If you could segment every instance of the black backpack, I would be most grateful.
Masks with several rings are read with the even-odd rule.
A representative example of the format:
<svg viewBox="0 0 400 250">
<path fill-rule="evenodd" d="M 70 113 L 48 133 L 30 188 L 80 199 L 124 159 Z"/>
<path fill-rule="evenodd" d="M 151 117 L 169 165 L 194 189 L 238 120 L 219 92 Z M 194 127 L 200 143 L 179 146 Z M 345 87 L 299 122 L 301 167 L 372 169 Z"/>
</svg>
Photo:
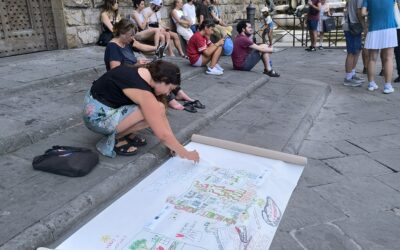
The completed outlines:
<svg viewBox="0 0 400 250">
<path fill-rule="evenodd" d="M 34 157 L 32 164 L 34 169 L 61 175 L 72 177 L 80 177 L 85 175 L 89 173 L 97 164 L 99 160 L 98 154 L 94 152 L 89 149 L 76 147 L 62 146 L 54 146 L 50 149 L 46 150 L 44 154 Z"/>
</svg>

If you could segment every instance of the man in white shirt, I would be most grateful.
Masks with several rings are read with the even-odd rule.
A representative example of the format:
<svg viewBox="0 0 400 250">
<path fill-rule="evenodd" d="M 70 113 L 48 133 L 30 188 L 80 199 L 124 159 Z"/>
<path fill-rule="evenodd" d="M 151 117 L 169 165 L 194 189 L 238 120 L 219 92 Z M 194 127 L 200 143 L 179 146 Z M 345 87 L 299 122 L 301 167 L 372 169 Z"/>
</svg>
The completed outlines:
<svg viewBox="0 0 400 250">
<path fill-rule="evenodd" d="M 196 8 L 194 4 L 195 0 L 188 0 L 186 4 L 184 4 L 182 8 L 184 16 L 185 16 L 189 17 L 192 22 L 190 28 L 193 32 L 194 33 L 196 32 L 198 28 L 197 21 L 196 12 Z"/>
</svg>

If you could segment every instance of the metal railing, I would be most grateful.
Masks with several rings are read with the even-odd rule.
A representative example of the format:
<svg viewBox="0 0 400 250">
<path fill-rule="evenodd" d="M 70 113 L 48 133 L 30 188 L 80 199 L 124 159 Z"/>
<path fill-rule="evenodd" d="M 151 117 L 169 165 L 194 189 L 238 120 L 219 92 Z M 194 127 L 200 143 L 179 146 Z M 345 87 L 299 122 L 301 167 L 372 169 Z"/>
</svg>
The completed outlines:
<svg viewBox="0 0 400 250">
<path fill-rule="evenodd" d="M 274 31 L 274 35 L 273 44 L 280 46 L 307 47 L 310 40 L 309 37 L 309 32 L 307 28 L 306 17 L 303 16 L 299 17 L 293 15 L 285 17 L 272 17 L 275 26 Z M 344 46 L 344 34 L 342 28 L 341 21 L 344 16 L 336 15 L 331 17 L 335 19 L 336 28 L 328 32 L 324 32 L 324 41 L 328 43 L 328 47 L 340 47 Z M 262 39 L 262 27 L 264 23 L 261 19 L 256 19 L 254 34 L 257 40 Z"/>
</svg>

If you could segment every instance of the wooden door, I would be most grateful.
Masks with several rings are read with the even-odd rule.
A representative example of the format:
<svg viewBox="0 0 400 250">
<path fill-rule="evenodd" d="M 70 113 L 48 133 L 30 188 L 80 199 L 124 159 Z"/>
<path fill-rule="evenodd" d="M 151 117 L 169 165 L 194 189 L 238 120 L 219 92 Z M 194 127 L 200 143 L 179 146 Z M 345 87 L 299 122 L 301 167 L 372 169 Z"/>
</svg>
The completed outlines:
<svg viewBox="0 0 400 250">
<path fill-rule="evenodd" d="M 0 57 L 27 53 L 39 51 L 57 49 L 58 49 L 53 16 L 51 5 L 51 0 L 0 0 Z"/>
</svg>

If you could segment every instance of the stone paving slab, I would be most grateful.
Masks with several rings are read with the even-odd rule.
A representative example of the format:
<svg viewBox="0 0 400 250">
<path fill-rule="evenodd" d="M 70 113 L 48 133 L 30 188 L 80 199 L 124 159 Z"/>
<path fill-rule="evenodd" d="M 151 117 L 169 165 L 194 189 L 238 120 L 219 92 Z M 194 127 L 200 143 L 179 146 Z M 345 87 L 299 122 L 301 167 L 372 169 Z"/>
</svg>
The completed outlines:
<svg viewBox="0 0 400 250">
<path fill-rule="evenodd" d="M 323 186 L 313 187 L 312 189 L 318 193 L 331 204 L 340 209 L 347 215 L 351 217 L 356 217 L 364 213 L 377 214 L 383 211 L 393 209 L 391 208 L 400 207 L 400 193 L 371 177 L 357 177 L 350 180 L 344 180 L 336 183 L 328 184 Z"/>
<path fill-rule="evenodd" d="M 282 220 L 279 226 L 280 230 L 284 231 L 289 232 L 293 230 L 298 229 L 317 224 L 320 224 L 327 221 L 331 221 L 341 219 L 347 217 L 338 206 L 328 198 L 320 195 L 311 188 L 297 187 L 293 193 L 286 210 Z"/>
<path fill-rule="evenodd" d="M 329 166 L 345 176 L 352 178 L 353 177 L 363 177 L 380 175 L 389 173 L 393 173 L 391 170 L 382 165 L 370 158 L 365 155 L 357 155 L 355 156 L 350 156 L 339 158 L 324 160 L 323 162 Z"/>
<path fill-rule="evenodd" d="M 354 239 L 363 249 L 372 250 L 394 250 L 399 249 L 400 221 L 400 216 L 396 215 L 390 211 L 382 211 L 377 214 L 368 214 L 366 213 L 356 218 L 347 218 L 347 219 L 334 222 L 337 225 L 343 230 L 345 234 Z"/>
<path fill-rule="evenodd" d="M 340 249 L 353 250 L 359 250 L 360 248 L 358 244 L 357 244 L 340 230 L 336 225 L 328 223 L 330 224 L 321 224 L 309 227 L 296 231 L 294 234 L 296 238 L 301 244 L 306 249 L 313 249 L 336 250 Z"/>
</svg>

